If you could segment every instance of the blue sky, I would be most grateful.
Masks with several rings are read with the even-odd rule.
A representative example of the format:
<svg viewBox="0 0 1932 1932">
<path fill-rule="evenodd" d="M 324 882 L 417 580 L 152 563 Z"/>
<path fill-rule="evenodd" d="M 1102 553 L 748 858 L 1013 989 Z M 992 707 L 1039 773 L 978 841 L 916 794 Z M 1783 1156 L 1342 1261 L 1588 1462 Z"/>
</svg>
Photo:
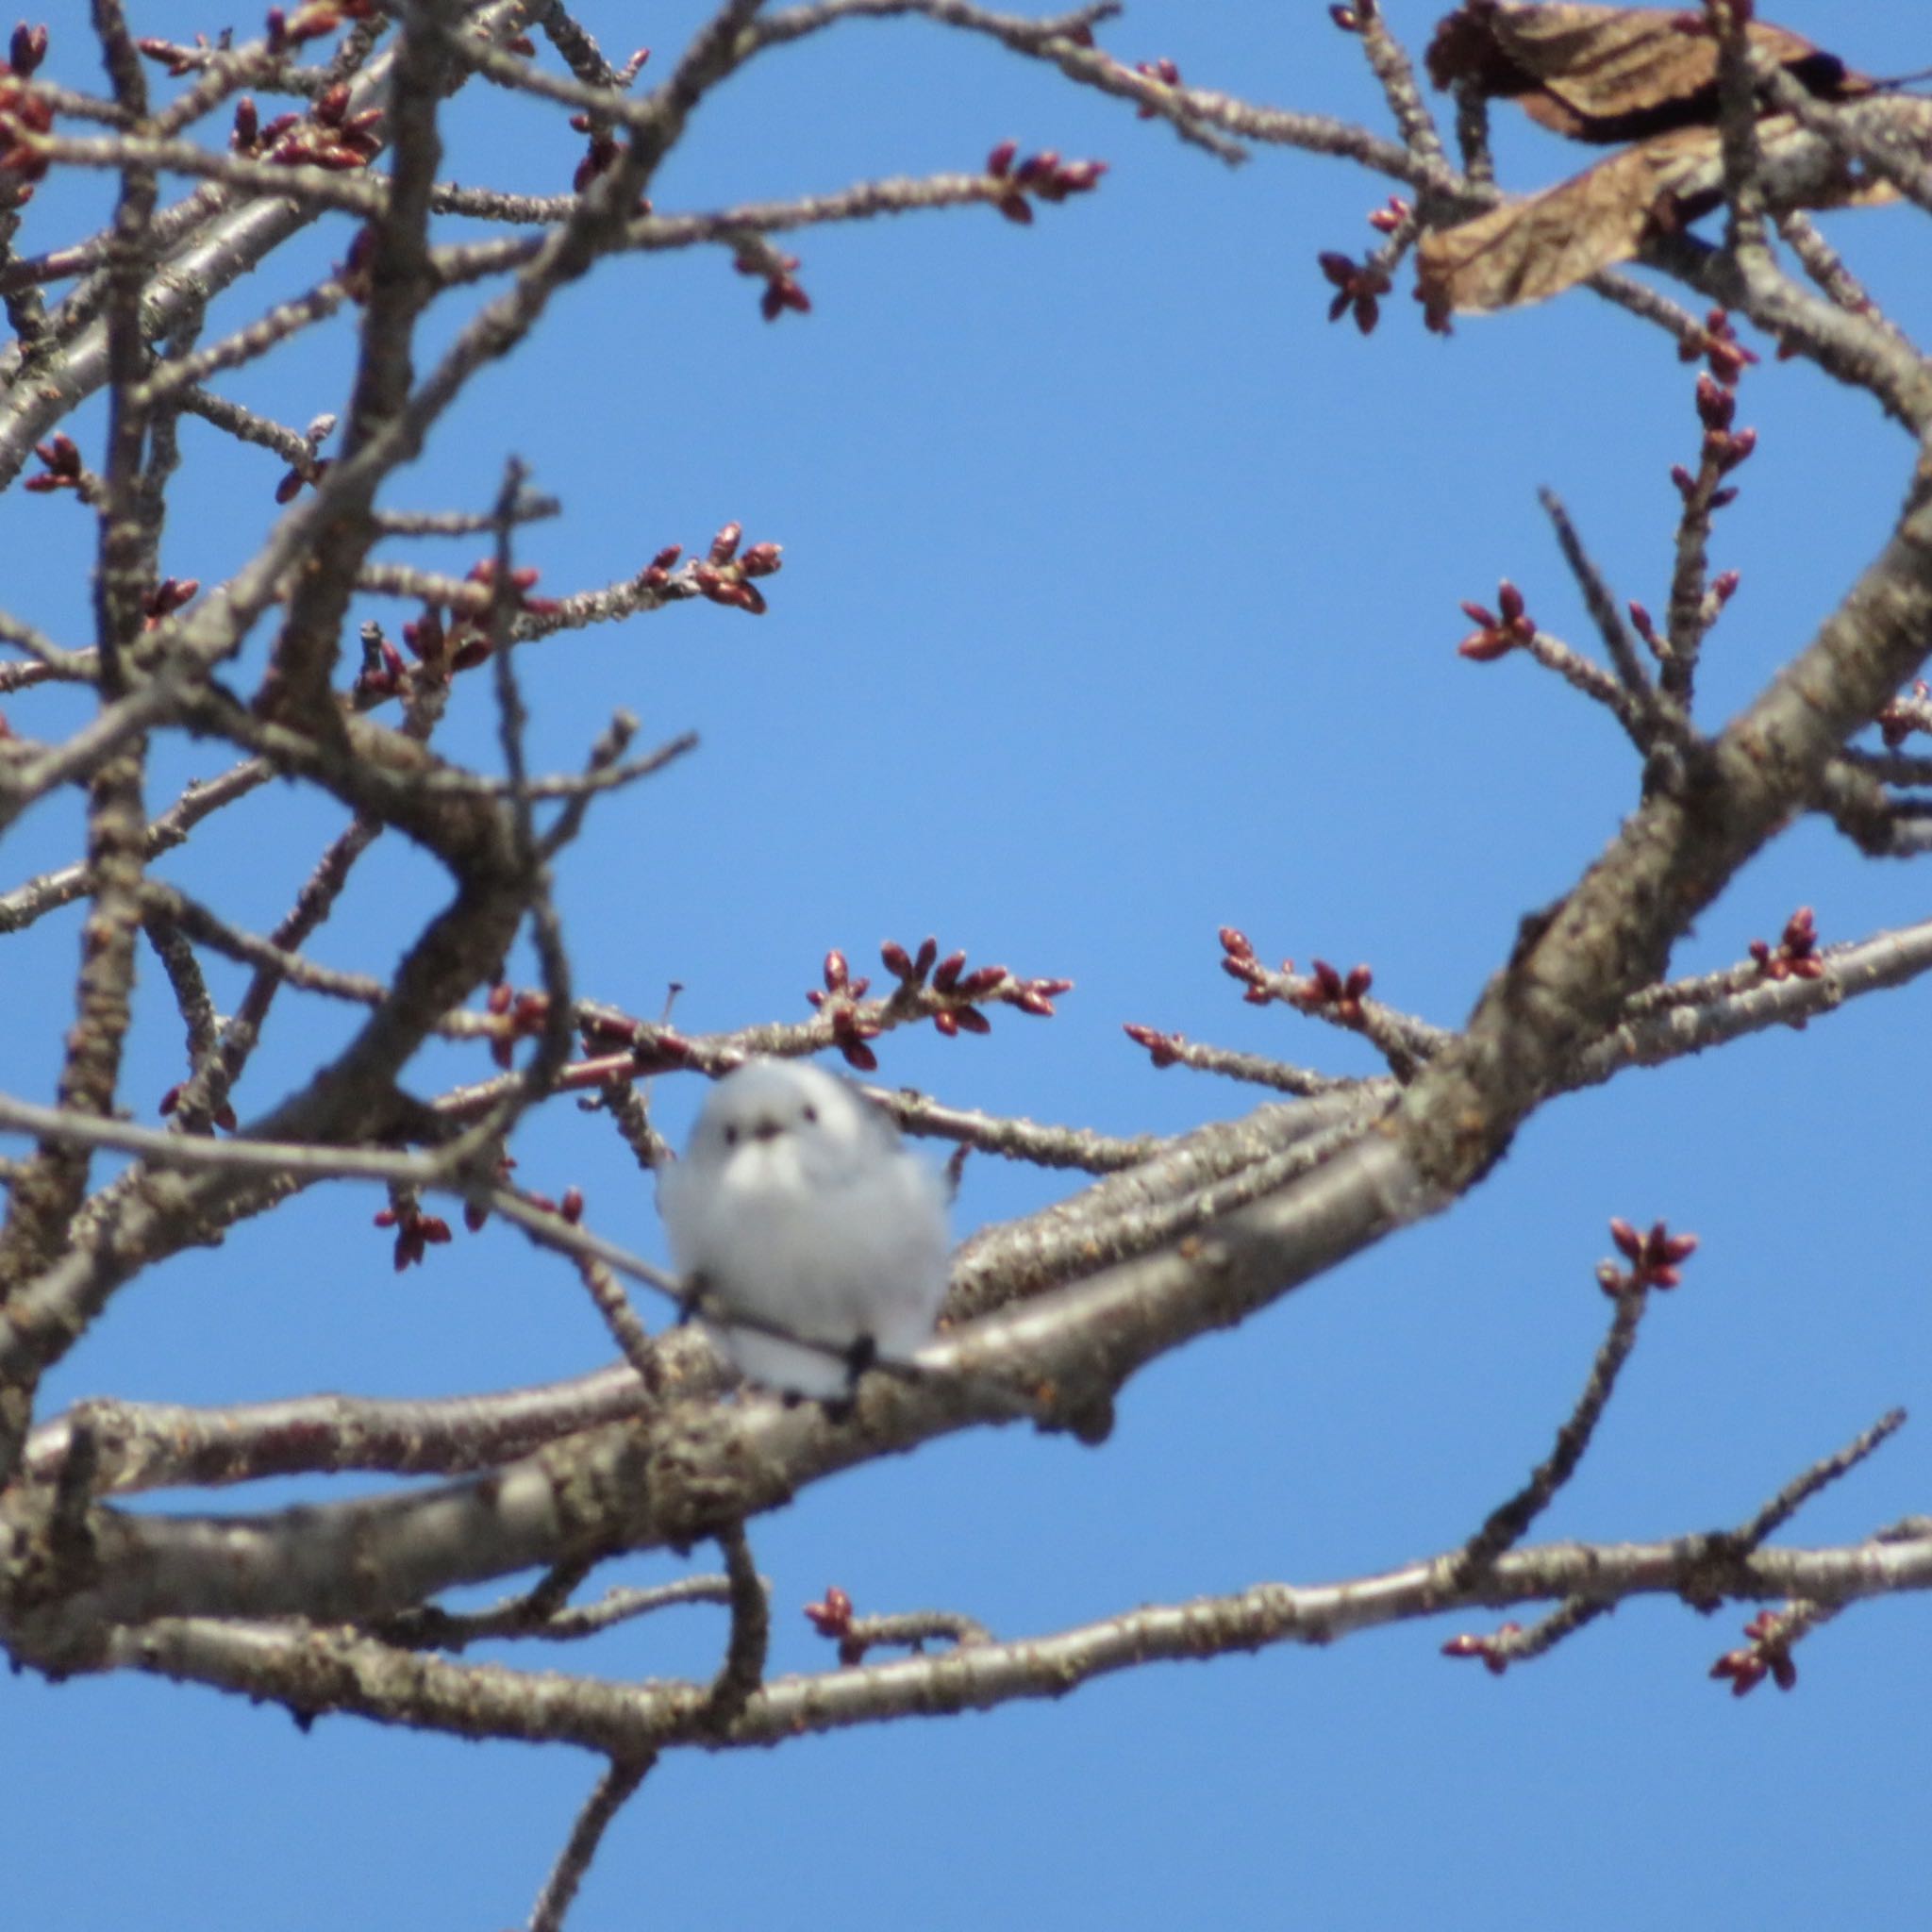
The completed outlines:
<svg viewBox="0 0 1932 1932">
<path fill-rule="evenodd" d="M 1426 336 L 1402 280 L 1374 338 L 1326 324 L 1318 250 L 1363 251 L 1386 182 L 1283 150 L 1232 171 L 1122 108 L 978 42 L 902 22 L 852 25 L 768 58 L 708 104 L 654 191 L 665 211 L 973 166 L 1003 137 L 1111 162 L 1104 186 L 1019 229 L 983 209 L 808 233 L 793 242 L 814 312 L 771 325 L 720 254 L 609 262 L 560 297 L 537 341 L 485 376 L 387 505 L 483 507 L 511 453 L 566 505 L 525 547 L 556 592 L 608 582 L 730 519 L 787 548 L 763 620 L 695 603 L 527 654 L 535 759 L 567 769 L 618 705 L 703 748 L 659 781 L 603 804 L 558 881 L 580 989 L 647 1013 L 675 980 L 691 1030 L 802 1015 L 824 952 L 923 937 L 1078 984 L 1047 1024 L 1000 1012 L 991 1039 L 883 1041 L 881 1075 L 964 1104 L 1120 1130 L 1178 1130 L 1250 1102 L 1185 1069 L 1155 1074 L 1124 1021 L 1358 1072 L 1353 1041 L 1239 1000 L 1214 933 L 1240 924 L 1266 958 L 1367 960 L 1390 1001 L 1454 1025 L 1529 912 L 1573 881 L 1635 802 L 1638 770 L 1611 721 L 1526 662 L 1463 663 L 1458 604 L 1513 576 L 1541 625 L 1584 646 L 1589 627 L 1535 499 L 1556 488 L 1620 592 L 1662 607 L 1676 504 L 1668 468 L 1696 456 L 1691 380 L 1665 339 L 1585 296 Z M 775 1592 L 774 1672 L 830 1666 L 796 1607 L 839 1582 L 866 1612 L 944 1605 L 1013 1637 L 1257 1580 L 1321 1581 L 1384 1568 L 1457 1543 L 1544 1453 L 1598 1342 L 1606 1219 L 1663 1217 L 1704 1237 L 1682 1292 L 1658 1304 L 1591 1459 L 1544 1524 L 1550 1537 L 1645 1538 L 1729 1524 L 1894 1404 L 1927 1409 L 1923 1091 L 1929 994 L 1923 987 L 1550 1107 L 1466 1203 L 1135 1381 L 1103 1450 L 1012 1430 L 949 1441 L 819 1487 L 751 1532 Z M 1502 1682 L 1436 1654 L 1460 1622 L 1112 1679 L 1057 1704 L 664 1763 L 613 1830 L 571 1923 L 584 1932 L 649 1924 L 1153 1926 L 1919 1924 L 1928 1738 L 1915 1658 L 1925 1613 L 1909 1600 L 1849 1613 L 1802 1647 L 1798 1690 L 1734 1702 L 1704 1674 L 1750 1612 L 1636 1605 Z M 20 1924 L 87 1927 L 498 1925 L 521 1919 L 597 1768 L 576 1753 L 468 1745 L 329 1718 L 304 1736 L 282 1714 L 144 1680 L 0 1683 L 15 1766 L 0 1843 Z M 46 1392 L 222 1403 L 319 1389 L 429 1393 L 506 1387 L 597 1367 L 608 1347 L 574 1278 L 493 1227 L 396 1277 L 366 1189 L 316 1194 L 132 1288 Z M 1803 641 L 1880 543 L 1912 454 L 1868 400 L 1768 356 L 1740 401 L 1760 441 L 1712 548 L 1744 581 L 1707 654 L 1704 718 L 1717 724 Z M 1357 47 L 1313 5 L 1147 3 L 1105 32 L 1124 58 L 1176 58 L 1188 81 L 1384 124 Z M 1806 824 L 1746 870 L 1678 951 L 1678 972 L 1728 964 L 1807 902 L 1830 941 L 1923 917 L 1924 886 Z M 160 868 L 258 929 L 278 918 L 341 814 L 295 796 L 221 819 Z M 166 568 L 212 580 L 246 556 L 273 519 L 276 461 L 192 424 Z M 532 1186 L 581 1185 L 600 1230 L 661 1255 L 652 1199 L 608 1129 L 563 1106 L 530 1123 L 517 1151 Z M 70 642 L 84 641 L 88 519 L 70 500 L 6 499 L 7 605 Z M 550 117 L 473 88 L 452 111 L 446 177 L 558 191 L 575 143 Z M 72 912 L 10 943 L 8 987 L 35 1022 L 0 1041 L 0 1088 L 48 1092 L 78 927 Z M 426 863 L 384 841 L 314 954 L 382 972 L 440 889 Z M 1794 1541 L 1837 1541 L 1932 1505 L 1932 1457 L 1918 1424 L 1798 1520 Z M 1924 224 L 1885 210 L 1825 223 L 1894 318 L 1925 339 L 1932 301 Z M 540 1660 L 622 1678 L 711 1670 L 720 1613 L 690 1608 Z M 295 425 L 342 400 L 349 339 L 324 329 L 222 386 Z M 1919 9 L 1786 4 L 1775 16 L 1877 74 L 1924 63 Z M 264 1108 L 347 1023 L 290 1000 L 242 1099 Z M 956 1208 L 959 1233 L 1052 1199 L 1053 1180 L 975 1157 Z M 154 974 L 126 1090 L 139 1118 L 181 1073 L 180 1032 Z M 347 241 L 328 223 L 215 311 L 225 327 L 312 279 Z M 679 47 L 701 8 L 586 7 L 608 50 Z M 16 831 L 5 884 L 73 855 L 77 814 L 53 802 Z M 1507 182 L 1541 185 L 1589 157 L 1499 124 Z M 55 246 L 107 191 L 49 183 L 21 245 Z M 446 745 L 490 759 L 495 729 L 480 685 L 454 704 Z M 55 77 L 92 85 L 80 8 L 55 8 Z M 171 745 L 156 760 L 155 803 L 219 753 Z M 614 1565 L 612 1581 L 715 1567 L 704 1551 Z M 8 706 L 25 732 L 80 713 L 39 695 Z M 680 1138 L 698 1091 L 668 1080 L 658 1115 Z M 453 1049 L 418 1070 L 425 1088 L 481 1072 Z M 1418 47 L 1436 8 L 1390 2 L 1391 24 Z M 142 31 L 179 29 L 192 9 L 134 8 Z"/>
</svg>

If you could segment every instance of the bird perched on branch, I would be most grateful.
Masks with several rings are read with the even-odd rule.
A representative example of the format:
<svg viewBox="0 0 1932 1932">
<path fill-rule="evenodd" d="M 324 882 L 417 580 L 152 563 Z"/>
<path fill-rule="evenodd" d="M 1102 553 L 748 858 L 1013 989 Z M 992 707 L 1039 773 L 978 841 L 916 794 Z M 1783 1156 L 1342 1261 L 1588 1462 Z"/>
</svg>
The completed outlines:
<svg viewBox="0 0 1932 1932">
<path fill-rule="evenodd" d="M 774 1389 L 823 1399 L 842 1398 L 874 1357 L 903 1358 L 930 1338 L 947 1281 L 949 1247 L 943 1186 L 936 1174 L 902 1146 L 896 1125 L 846 1080 L 807 1064 L 756 1059 L 719 1079 L 702 1109 L 684 1158 L 659 1172 L 657 1195 L 675 1263 L 708 1330 L 744 1374 Z M 734 1313 L 762 1325 L 733 1323 Z"/>
</svg>

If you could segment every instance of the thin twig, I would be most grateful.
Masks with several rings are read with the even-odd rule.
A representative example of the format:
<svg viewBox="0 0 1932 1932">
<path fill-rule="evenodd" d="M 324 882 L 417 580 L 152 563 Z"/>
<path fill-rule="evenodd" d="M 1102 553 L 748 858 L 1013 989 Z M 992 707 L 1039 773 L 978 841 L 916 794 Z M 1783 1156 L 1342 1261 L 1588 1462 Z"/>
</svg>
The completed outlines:
<svg viewBox="0 0 1932 1932">
<path fill-rule="evenodd" d="M 1415 74 L 1403 46 L 1390 31 L 1377 4 L 1372 3 L 1354 9 L 1354 18 L 1368 63 L 1380 88 L 1407 148 L 1423 164 L 1445 164 L 1446 157 L 1441 134 L 1418 86 Z"/>
<path fill-rule="evenodd" d="M 705 1721 L 708 1727 L 725 1734 L 762 1683 L 770 1640 L 770 1596 L 754 1562 L 743 1524 L 739 1522 L 718 1531 L 717 1536 L 730 1587 L 731 1618 L 726 1655 L 708 1693 Z"/>
<path fill-rule="evenodd" d="M 1555 529 L 1562 554 L 1579 586 L 1619 680 L 1628 693 L 1645 728 L 1646 746 L 1670 721 L 1656 689 L 1645 671 L 1634 641 L 1612 594 L 1584 547 L 1565 507 L 1552 490 L 1540 490 L 1539 498 Z"/>
<path fill-rule="evenodd" d="M 574 1256 L 578 1274 L 619 1350 L 646 1388 L 653 1388 L 658 1380 L 654 1343 L 620 1282 L 606 1264 L 591 1256 Z"/>
<path fill-rule="evenodd" d="M 1747 1551 L 1755 1549 L 1790 1521 L 1805 1504 L 1850 1473 L 1902 1427 L 1908 1418 L 1903 1407 L 1889 1411 L 1853 1441 L 1799 1474 L 1733 1533 L 1739 1546 Z"/>
<path fill-rule="evenodd" d="M 1633 1345 L 1648 1302 L 1648 1291 L 1640 1286 L 1617 1295 L 1611 1325 L 1597 1352 L 1588 1380 L 1571 1414 L 1558 1430 L 1551 1454 L 1537 1467 L 1526 1485 L 1494 1509 L 1452 1562 L 1459 1589 L 1522 1539 L 1575 1472 L 1588 1447 Z"/>
<path fill-rule="evenodd" d="M 529 1932 L 558 1932 L 611 1822 L 641 1784 L 656 1760 L 655 1754 L 611 1761 L 574 1823 L 571 1833 L 537 1900 L 529 1921 Z"/>
<path fill-rule="evenodd" d="M 1845 1447 L 1801 1473 L 1761 1508 L 1735 1529 L 1685 1540 L 1690 1562 L 1677 1588 L 1692 1606 L 1708 1608 L 1735 1593 L 1732 1577 L 1802 1505 L 1855 1468 L 1904 1424 L 1906 1412 L 1895 1408 Z M 1457 1640 L 1457 1654 L 1480 1656 L 1493 1672 L 1543 1655 L 1613 1607 L 1613 1600 L 1594 1592 L 1577 1591 L 1526 1631 L 1507 1627 L 1489 1638 Z"/>
</svg>

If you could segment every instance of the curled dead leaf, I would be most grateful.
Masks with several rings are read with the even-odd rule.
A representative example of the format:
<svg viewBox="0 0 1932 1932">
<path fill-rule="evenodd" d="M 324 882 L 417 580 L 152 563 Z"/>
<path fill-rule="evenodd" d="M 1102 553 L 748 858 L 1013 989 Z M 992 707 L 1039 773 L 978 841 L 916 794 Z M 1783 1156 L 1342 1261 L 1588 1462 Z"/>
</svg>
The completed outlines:
<svg viewBox="0 0 1932 1932">
<path fill-rule="evenodd" d="M 1419 291 L 1432 325 L 1440 325 L 1451 312 L 1494 310 L 1545 299 L 1605 269 L 1638 256 L 1648 240 L 1677 231 L 1723 200 L 1721 140 L 1716 128 L 1687 126 L 1633 146 L 1534 196 L 1504 204 L 1462 224 L 1424 235 L 1417 251 Z M 1874 206 L 1895 199 L 1896 192 L 1789 115 L 1760 122 L 1758 131 L 1766 201 L 1774 210 Z M 1880 142 L 1903 142 L 1921 154 L 1932 148 L 1932 100 L 1890 95 L 1862 101 L 1844 110 L 1848 124 Z"/>
<path fill-rule="evenodd" d="M 1429 77 L 1442 90 L 1469 81 L 1485 96 L 1516 100 L 1538 124 L 1569 138 L 1594 142 L 1642 141 L 1680 127 L 1714 124 L 1717 108 L 1717 45 L 1696 9 L 1615 7 L 1575 4 L 1507 4 L 1507 0 L 1470 0 L 1439 22 L 1426 56 Z M 1747 27 L 1752 49 L 1824 101 L 1847 100 L 1870 95 L 1874 83 L 1793 31 L 1755 21 Z"/>
<path fill-rule="evenodd" d="M 1425 234 L 1418 247 L 1418 285 L 1431 325 L 1439 325 L 1454 310 L 1496 310 L 1545 299 L 1637 253 L 1659 208 L 1690 204 L 1694 187 L 1720 163 L 1719 138 L 1712 129 L 1677 130 L 1626 150 L 1537 195 L 1507 203 L 1451 228 Z"/>
</svg>

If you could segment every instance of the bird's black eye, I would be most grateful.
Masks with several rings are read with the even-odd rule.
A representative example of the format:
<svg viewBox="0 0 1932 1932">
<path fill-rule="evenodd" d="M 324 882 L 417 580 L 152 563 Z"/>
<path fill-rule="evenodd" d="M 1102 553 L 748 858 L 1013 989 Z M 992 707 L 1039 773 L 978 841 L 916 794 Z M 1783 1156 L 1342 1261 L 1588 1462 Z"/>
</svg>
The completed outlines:
<svg viewBox="0 0 1932 1932">
<path fill-rule="evenodd" d="M 724 1142 L 727 1147 L 735 1146 L 738 1142 L 740 1130 L 736 1124 L 726 1124 L 722 1132 Z"/>
<path fill-rule="evenodd" d="M 818 1117 L 817 1108 L 808 1103 L 802 1110 L 802 1119 L 808 1123 L 816 1123 Z"/>
</svg>

